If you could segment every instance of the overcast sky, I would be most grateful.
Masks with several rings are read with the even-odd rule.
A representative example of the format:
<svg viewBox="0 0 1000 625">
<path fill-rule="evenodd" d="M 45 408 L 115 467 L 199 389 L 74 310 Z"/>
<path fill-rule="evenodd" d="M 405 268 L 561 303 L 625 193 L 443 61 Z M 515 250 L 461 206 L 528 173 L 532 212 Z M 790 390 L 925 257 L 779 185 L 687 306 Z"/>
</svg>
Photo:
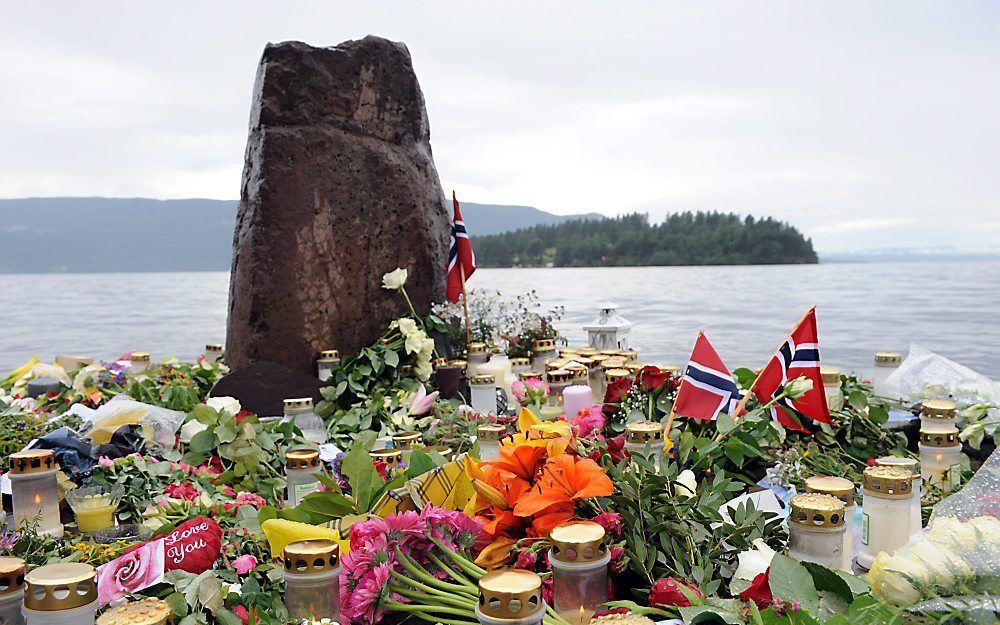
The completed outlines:
<svg viewBox="0 0 1000 625">
<path fill-rule="evenodd" d="M 0 197 L 81 195 L 238 198 L 252 83 L 264 43 L 295 39 L 326 46 L 373 33 L 407 43 L 430 110 L 432 146 L 443 186 L 469 201 L 531 205 L 555 213 L 643 211 L 660 218 L 665 212 L 713 209 L 778 217 L 803 229 L 821 251 L 941 245 L 976 251 L 1000 248 L 1000 2 L 978 2 L 580 2 L 219 2 L 49 2 L 5 4 L 0 32 Z"/>
</svg>

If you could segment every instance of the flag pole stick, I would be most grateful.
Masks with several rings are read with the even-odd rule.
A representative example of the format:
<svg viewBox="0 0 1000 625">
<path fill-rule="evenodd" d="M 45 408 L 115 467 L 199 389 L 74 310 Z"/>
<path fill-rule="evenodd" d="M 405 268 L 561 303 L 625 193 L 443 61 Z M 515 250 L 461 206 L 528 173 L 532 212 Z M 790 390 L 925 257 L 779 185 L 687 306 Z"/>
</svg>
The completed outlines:
<svg viewBox="0 0 1000 625">
<path fill-rule="evenodd" d="M 468 350 L 468 346 L 471 342 L 471 333 L 469 317 L 468 302 L 468 297 L 466 289 L 466 283 L 464 271 L 464 265 L 459 258 L 457 264 L 458 264 L 460 272 L 465 320 L 466 339 L 467 339 L 466 347 Z"/>
</svg>

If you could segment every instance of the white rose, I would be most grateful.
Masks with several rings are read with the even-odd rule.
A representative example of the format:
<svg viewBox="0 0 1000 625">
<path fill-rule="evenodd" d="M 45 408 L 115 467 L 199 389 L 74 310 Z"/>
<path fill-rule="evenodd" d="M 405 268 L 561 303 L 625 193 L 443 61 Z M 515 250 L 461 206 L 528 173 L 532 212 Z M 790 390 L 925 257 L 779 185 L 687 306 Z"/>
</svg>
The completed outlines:
<svg viewBox="0 0 1000 625">
<path fill-rule="evenodd" d="M 190 443 L 193 437 L 202 431 L 206 430 L 208 426 L 194 419 L 192 419 L 183 424 L 180 430 L 179 441 L 183 443 Z"/>
<path fill-rule="evenodd" d="M 936 542 L 946 542 L 950 540 L 956 542 L 966 549 L 976 549 L 978 542 L 976 528 L 953 517 L 939 517 L 933 521 L 930 527 L 929 536 Z"/>
<path fill-rule="evenodd" d="M 929 573 L 929 577 L 926 581 L 945 588 L 951 588 L 955 583 L 954 566 L 948 555 L 944 553 L 945 550 L 927 541 L 920 541 L 912 546 L 904 557 L 914 559 L 926 567 Z"/>
<path fill-rule="evenodd" d="M 763 540 L 759 538 L 752 542 L 754 549 L 738 553 L 738 566 L 734 574 L 735 579 L 749 580 L 751 581 L 758 575 L 766 571 L 769 567 L 776 552 L 767 545 Z"/>
<path fill-rule="evenodd" d="M 205 400 L 205 404 L 220 412 L 225 412 L 232 416 L 234 416 L 241 411 L 241 404 L 236 398 L 225 396 L 221 397 L 211 397 Z"/>
<path fill-rule="evenodd" d="M 406 269 L 398 268 L 393 271 L 384 274 L 382 278 L 382 287 L 389 290 L 399 290 L 404 286 L 408 276 Z"/>
<path fill-rule="evenodd" d="M 690 469 L 686 469 L 679 474 L 674 485 L 674 492 L 677 497 L 690 498 L 696 494 L 697 483 L 695 475 Z"/>
<path fill-rule="evenodd" d="M 868 575 L 868 580 L 875 595 L 887 602 L 899 606 L 911 605 L 922 599 L 921 594 L 912 580 L 917 579 L 923 579 L 919 575 L 915 577 L 905 572 L 898 570 L 902 558 L 889 556 L 885 552 L 881 552 L 876 559 Z"/>
<path fill-rule="evenodd" d="M 969 524 L 977 531 L 981 542 L 988 543 L 1000 543 L 1000 520 L 991 516 L 980 516 L 969 520 Z"/>
<path fill-rule="evenodd" d="M 407 337 L 417 332 L 418 328 L 416 321 L 411 318 L 400 318 L 397 322 L 399 328 L 402 334 Z"/>
<path fill-rule="evenodd" d="M 785 387 L 788 397 L 795 399 L 802 396 L 813 388 L 813 381 L 804 377 L 798 377 Z"/>
</svg>

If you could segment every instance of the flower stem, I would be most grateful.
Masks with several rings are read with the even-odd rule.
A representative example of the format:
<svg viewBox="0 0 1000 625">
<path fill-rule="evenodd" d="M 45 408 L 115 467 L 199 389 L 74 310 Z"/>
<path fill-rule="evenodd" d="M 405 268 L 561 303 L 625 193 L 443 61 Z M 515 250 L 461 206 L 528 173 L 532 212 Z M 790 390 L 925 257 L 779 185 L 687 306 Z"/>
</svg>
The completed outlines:
<svg viewBox="0 0 1000 625">
<path fill-rule="evenodd" d="M 391 591 L 413 599 L 442 603 L 461 608 L 473 609 L 475 605 L 475 601 L 471 599 L 462 599 L 455 595 L 422 593 L 412 589 L 392 584 L 390 587 Z"/>
<path fill-rule="evenodd" d="M 410 573 L 414 575 L 426 584 L 445 591 L 458 592 L 471 595 L 470 590 L 463 586 L 453 584 L 436 579 L 425 570 L 424 570 L 407 556 L 403 554 L 397 546 L 395 550 L 398 559 Z"/>
<path fill-rule="evenodd" d="M 390 575 L 404 583 L 411 585 L 424 591 L 428 594 L 449 598 L 461 596 L 471 599 L 472 598 L 469 594 L 457 595 L 454 593 L 434 587 L 419 581 L 408 578 L 393 570 L 390 570 Z"/>
<path fill-rule="evenodd" d="M 569 625 L 569 623 L 558 614 L 551 605 L 546 604 L 546 613 L 543 617 L 543 619 L 547 624 L 554 625 Z"/>
<path fill-rule="evenodd" d="M 460 573 L 455 571 L 440 560 L 437 556 L 432 553 L 428 553 L 428 558 L 443 571 L 449 575 L 459 584 L 465 586 L 471 591 L 478 592 L 478 588 L 468 580 L 465 576 Z"/>
<path fill-rule="evenodd" d="M 383 605 L 387 610 L 406 612 L 432 612 L 453 615 L 463 617 L 469 617 L 469 611 L 451 607 L 435 605 L 424 605 L 406 604 L 394 601 L 388 601 Z M 475 617 L 473 611 L 473 618 Z"/>
<path fill-rule="evenodd" d="M 461 568 L 475 580 L 476 580 L 486 573 L 486 570 L 480 567 L 465 557 L 459 554 L 445 545 L 440 539 L 432 538 L 431 540 L 440 548 Z"/>
</svg>

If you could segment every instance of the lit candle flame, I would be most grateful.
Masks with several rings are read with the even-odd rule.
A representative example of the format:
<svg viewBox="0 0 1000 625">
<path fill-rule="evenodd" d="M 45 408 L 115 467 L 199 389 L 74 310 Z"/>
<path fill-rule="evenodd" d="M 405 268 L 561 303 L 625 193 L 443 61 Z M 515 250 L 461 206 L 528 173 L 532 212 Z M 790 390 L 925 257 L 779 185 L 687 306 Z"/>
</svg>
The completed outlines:
<svg viewBox="0 0 1000 625">
<path fill-rule="evenodd" d="M 40 494 L 36 493 L 34 500 L 35 504 L 39 506 L 41 505 L 41 501 Z"/>
<path fill-rule="evenodd" d="M 579 612 L 579 618 L 578 622 L 582 625 L 588 622 L 589 618 L 587 617 L 586 612 L 584 606 L 581 606 Z"/>
</svg>

